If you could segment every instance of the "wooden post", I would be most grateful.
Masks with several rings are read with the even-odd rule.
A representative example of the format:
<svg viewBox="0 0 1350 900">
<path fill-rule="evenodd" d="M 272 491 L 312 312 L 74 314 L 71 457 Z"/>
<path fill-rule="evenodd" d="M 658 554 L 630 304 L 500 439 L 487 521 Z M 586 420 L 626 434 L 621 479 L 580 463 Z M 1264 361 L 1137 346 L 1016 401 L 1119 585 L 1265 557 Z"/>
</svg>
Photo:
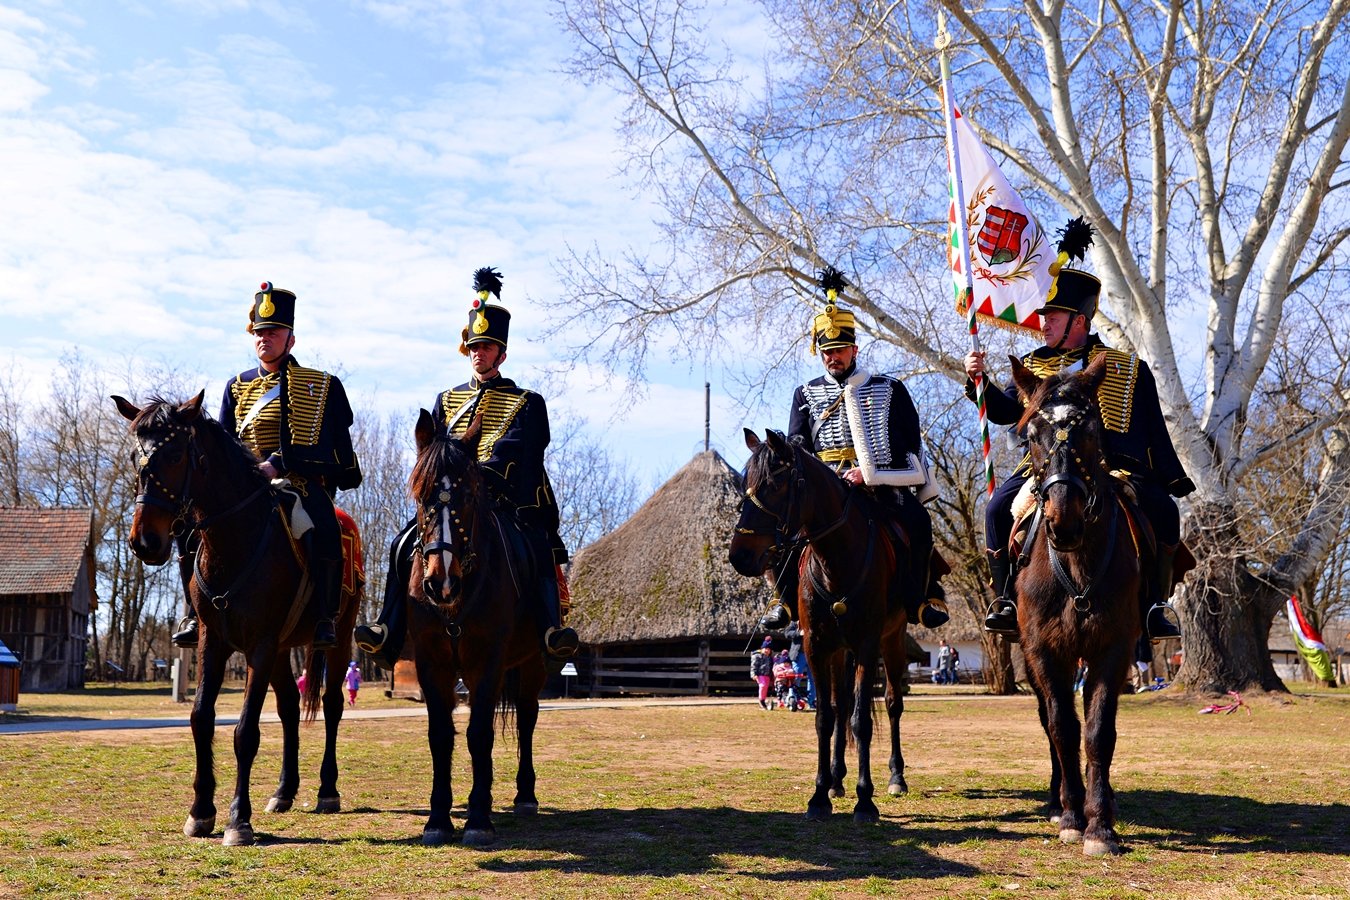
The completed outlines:
<svg viewBox="0 0 1350 900">
<path fill-rule="evenodd" d="M 706 696 L 710 694 L 710 662 L 709 643 L 707 639 L 701 639 L 699 645 L 699 694 Z"/>
</svg>

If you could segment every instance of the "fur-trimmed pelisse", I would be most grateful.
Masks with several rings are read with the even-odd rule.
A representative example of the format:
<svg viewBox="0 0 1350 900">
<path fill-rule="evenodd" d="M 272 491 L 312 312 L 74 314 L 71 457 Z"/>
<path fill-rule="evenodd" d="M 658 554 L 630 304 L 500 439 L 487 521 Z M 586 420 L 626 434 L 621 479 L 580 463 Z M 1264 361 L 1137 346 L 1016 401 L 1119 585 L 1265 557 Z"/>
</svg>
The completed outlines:
<svg viewBox="0 0 1350 900">
<path fill-rule="evenodd" d="M 511 314 L 505 307 L 488 303 L 489 295 L 499 300 L 503 274 L 491 267 L 482 267 L 474 271 L 473 287 L 477 296 L 473 302 L 469 314 L 469 324 L 462 329 L 459 353 L 468 357 L 470 345 L 489 340 L 506 348 Z"/>
</svg>

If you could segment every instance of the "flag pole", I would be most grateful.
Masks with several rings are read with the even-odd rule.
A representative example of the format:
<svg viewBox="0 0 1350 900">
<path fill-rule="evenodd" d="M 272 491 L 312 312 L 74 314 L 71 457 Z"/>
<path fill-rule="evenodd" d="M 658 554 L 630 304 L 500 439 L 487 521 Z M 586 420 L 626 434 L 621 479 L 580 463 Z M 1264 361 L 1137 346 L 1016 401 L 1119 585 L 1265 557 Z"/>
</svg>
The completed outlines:
<svg viewBox="0 0 1350 900">
<path fill-rule="evenodd" d="M 955 233 L 957 244 L 955 252 L 959 262 L 959 271 L 953 270 L 954 287 L 959 292 L 964 292 L 972 351 L 981 352 L 973 287 L 973 274 L 970 264 L 970 242 L 958 148 L 955 130 L 955 106 L 952 99 L 950 66 L 946 50 L 951 40 L 946 29 L 945 14 L 940 8 L 938 14 L 938 33 L 936 45 L 940 53 L 940 74 L 949 163 L 951 199 L 951 225 Z M 988 495 L 992 495 L 995 485 L 985 396 L 986 380 L 981 373 L 973 377 L 975 391 Z"/>
</svg>

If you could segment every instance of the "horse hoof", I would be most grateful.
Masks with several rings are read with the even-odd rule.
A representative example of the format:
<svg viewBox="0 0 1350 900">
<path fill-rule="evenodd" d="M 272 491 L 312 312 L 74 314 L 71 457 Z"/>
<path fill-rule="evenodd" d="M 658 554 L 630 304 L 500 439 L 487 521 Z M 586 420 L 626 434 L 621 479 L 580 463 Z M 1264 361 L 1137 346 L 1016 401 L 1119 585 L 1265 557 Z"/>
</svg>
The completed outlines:
<svg viewBox="0 0 1350 900">
<path fill-rule="evenodd" d="M 831 787 L 829 791 L 829 796 L 833 799 L 841 798 L 845 796 L 845 791 L 840 788 L 835 788 Z"/>
<path fill-rule="evenodd" d="M 1083 838 L 1083 832 L 1076 829 L 1068 828 L 1059 830 L 1059 839 L 1061 843 L 1068 844 L 1076 844 L 1082 842 Z"/>
<path fill-rule="evenodd" d="M 888 786 L 887 791 L 890 796 L 901 796 L 908 793 L 908 788 L 905 782 L 902 780 L 898 782 L 891 782 Z"/>
<path fill-rule="evenodd" d="M 183 830 L 184 835 L 188 837 L 205 837 L 209 836 L 213 833 L 216 821 L 214 816 L 200 819 L 189 815 L 184 825 Z"/>
<path fill-rule="evenodd" d="M 822 808 L 808 807 L 805 818 L 809 821 L 825 821 L 829 819 L 832 813 L 831 807 L 826 807 Z"/>
<path fill-rule="evenodd" d="M 436 828 L 428 827 L 424 829 L 421 840 L 422 844 L 426 846 L 439 846 L 452 842 L 454 835 L 454 831 L 453 827 L 447 828 Z"/>
<path fill-rule="evenodd" d="M 243 823 L 239 825 L 226 828 L 223 840 L 223 846 L 249 846 L 255 843 L 254 831 L 249 823 Z"/>
<path fill-rule="evenodd" d="M 462 842 L 465 846 L 476 847 L 483 847 L 488 846 L 495 842 L 496 838 L 495 831 L 490 829 L 466 828 L 463 833 Z"/>
<path fill-rule="evenodd" d="M 318 798 L 315 808 L 315 813 L 326 814 L 337 813 L 341 811 L 341 805 L 340 796 L 335 796 L 331 797 L 322 797 Z"/>
<path fill-rule="evenodd" d="M 1057 824 L 1060 822 L 1062 813 L 1058 812 L 1053 812 L 1049 814 L 1049 819 L 1048 819 L 1051 824 Z"/>
<path fill-rule="evenodd" d="M 536 802 L 518 802 L 513 805 L 514 814 L 521 816 L 532 816 L 537 814 L 539 809 L 539 804 Z"/>
<path fill-rule="evenodd" d="M 1106 839 L 1090 838 L 1083 841 L 1083 852 L 1085 856 L 1095 857 L 1122 854 L 1123 850 L 1119 842 L 1113 839 Z"/>
<path fill-rule="evenodd" d="M 874 809 L 869 810 L 855 809 L 852 819 L 855 824 L 863 825 L 874 824 L 880 821 L 879 812 Z"/>
<path fill-rule="evenodd" d="M 274 796 L 268 800 L 265 808 L 266 812 L 273 813 L 284 813 L 290 811 L 293 805 L 293 800 Z"/>
</svg>

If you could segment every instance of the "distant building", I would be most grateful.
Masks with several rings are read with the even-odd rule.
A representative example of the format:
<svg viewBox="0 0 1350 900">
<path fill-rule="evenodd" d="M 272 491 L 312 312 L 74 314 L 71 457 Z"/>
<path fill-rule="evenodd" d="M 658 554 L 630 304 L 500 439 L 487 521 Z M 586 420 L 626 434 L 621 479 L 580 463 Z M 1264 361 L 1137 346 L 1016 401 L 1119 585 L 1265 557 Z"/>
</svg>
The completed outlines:
<svg viewBox="0 0 1350 900">
<path fill-rule="evenodd" d="M 90 613 L 96 605 L 95 564 L 92 547 L 92 510 L 85 508 L 48 509 L 0 507 L 0 639 L 21 661 L 21 689 L 25 691 L 56 691 L 83 687 Z"/>
</svg>

